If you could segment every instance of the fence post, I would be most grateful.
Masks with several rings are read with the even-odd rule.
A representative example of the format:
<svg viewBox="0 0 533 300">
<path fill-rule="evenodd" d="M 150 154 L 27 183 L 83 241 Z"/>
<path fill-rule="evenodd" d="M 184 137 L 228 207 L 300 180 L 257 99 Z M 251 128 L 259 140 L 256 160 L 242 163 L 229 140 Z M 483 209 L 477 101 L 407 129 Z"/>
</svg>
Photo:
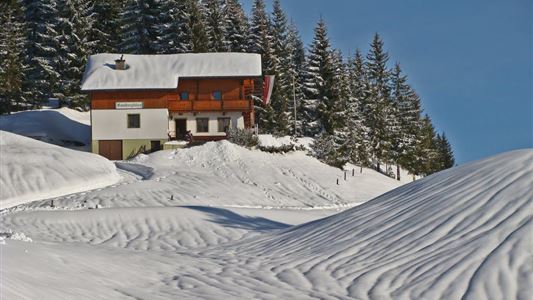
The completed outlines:
<svg viewBox="0 0 533 300">
<path fill-rule="evenodd" d="M 352 177 L 353 177 L 355 173 L 355 169 L 352 169 Z"/>
<path fill-rule="evenodd" d="M 347 178 L 347 174 L 346 176 L 347 172 L 345 169 L 344 174 L 344 179 L 346 182 Z"/>
<path fill-rule="evenodd" d="M 336 184 L 339 185 L 339 179 L 337 177 L 336 182 Z"/>
</svg>

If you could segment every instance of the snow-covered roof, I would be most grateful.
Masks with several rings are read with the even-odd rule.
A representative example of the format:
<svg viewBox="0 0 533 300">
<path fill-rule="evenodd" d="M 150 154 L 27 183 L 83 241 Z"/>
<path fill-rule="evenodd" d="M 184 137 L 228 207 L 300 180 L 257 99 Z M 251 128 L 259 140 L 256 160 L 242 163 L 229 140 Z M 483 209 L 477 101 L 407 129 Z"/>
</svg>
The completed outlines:
<svg viewBox="0 0 533 300">
<path fill-rule="evenodd" d="M 89 58 L 82 81 L 81 91 L 110 90 L 145 89 L 170 89 L 177 88 L 179 77 L 252 77 L 261 76 L 261 58 L 260 54 L 242 53 L 209 53 L 154 55 L 124 55 L 126 70 L 115 70 L 115 60 L 120 58 L 121 54 L 106 54 L 95 54 Z"/>
</svg>

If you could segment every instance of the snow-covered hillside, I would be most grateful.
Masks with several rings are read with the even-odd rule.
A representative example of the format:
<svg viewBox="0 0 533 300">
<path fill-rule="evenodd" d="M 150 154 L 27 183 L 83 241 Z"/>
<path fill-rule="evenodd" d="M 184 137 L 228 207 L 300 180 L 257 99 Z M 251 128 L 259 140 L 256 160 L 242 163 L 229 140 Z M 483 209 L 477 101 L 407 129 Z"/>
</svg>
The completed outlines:
<svg viewBox="0 0 533 300">
<path fill-rule="evenodd" d="M 195 205 L 234 207 L 314 209 L 323 208 L 346 208 L 361 203 L 401 185 L 401 183 L 369 169 L 364 169 L 362 174 L 357 172 L 353 178 L 350 174 L 344 182 L 342 171 L 324 164 L 302 152 L 295 152 L 287 154 L 272 154 L 256 150 L 250 150 L 225 141 L 207 143 L 201 146 L 171 151 L 160 151 L 147 155 L 141 155 L 130 161 L 116 163 L 119 168 L 137 175 L 139 179 L 125 179 L 121 184 L 87 193 L 54 199 L 56 206 L 74 208 L 83 206 L 120 207 Z M 34 207 L 38 207 L 45 204 L 37 202 L 28 205 Z"/>
<path fill-rule="evenodd" d="M 27 206 L 25 211 L 5 212 L 0 216 L 1 227 L 29 236 L 35 242 L 31 243 L 8 239 L 1 246 L 5 259 L 0 270 L 3 280 L 1 294 L 6 298 L 147 299 L 390 299 L 528 299 L 533 292 L 533 246 L 531 237 L 533 222 L 533 149 L 506 153 L 439 173 L 391 191 L 375 199 L 336 215 L 292 227 L 290 220 L 306 221 L 306 215 L 317 211 L 238 208 L 221 208 L 202 206 L 174 207 L 115 208 L 43 211 L 37 206 Z M 168 169 L 156 169 L 146 173 L 146 180 L 102 189 L 99 194 L 123 187 L 124 199 L 118 200 L 119 206 L 125 204 L 127 189 L 153 181 L 143 188 L 158 189 L 157 180 L 176 166 L 171 163 L 177 160 L 192 171 L 208 161 L 187 160 L 187 152 L 163 152 L 159 155 L 140 158 L 148 169 L 170 161 Z M 154 192 L 151 196 L 165 198 L 167 194 Z M 81 195 L 71 195 L 70 200 L 76 202 Z M 144 202 L 134 197 L 133 206 Z M 213 147 L 225 147 L 223 143 L 212 143 Z M 236 182 L 228 175 L 230 185 Z"/>
<path fill-rule="evenodd" d="M 90 112 L 80 112 L 67 108 L 61 108 L 59 109 L 45 109 L 19 112 L 8 115 L 4 115 L 0 116 L 0 130 L 6 131 L 30 137 L 54 144 L 82 150 L 89 150 L 90 143 L 91 139 L 90 134 Z"/>
<path fill-rule="evenodd" d="M 120 178 L 113 163 L 102 157 L 94 154 L 71 150 L 0 130 L 0 206 L 4 208 L 35 200 L 44 199 L 106 186 L 117 182 Z"/>
</svg>

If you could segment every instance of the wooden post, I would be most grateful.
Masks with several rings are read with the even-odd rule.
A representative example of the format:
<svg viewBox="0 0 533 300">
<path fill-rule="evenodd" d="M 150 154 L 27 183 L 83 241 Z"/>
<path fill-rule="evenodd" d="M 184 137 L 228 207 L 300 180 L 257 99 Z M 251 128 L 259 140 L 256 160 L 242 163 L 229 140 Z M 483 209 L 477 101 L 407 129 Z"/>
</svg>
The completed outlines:
<svg viewBox="0 0 533 300">
<path fill-rule="evenodd" d="M 352 178 L 355 174 L 355 169 L 352 169 Z"/>
<path fill-rule="evenodd" d="M 339 185 L 339 179 L 337 177 L 336 184 Z"/>
<path fill-rule="evenodd" d="M 344 179 L 346 182 L 347 178 L 347 174 L 346 176 L 347 172 L 345 169 L 344 174 Z"/>
<path fill-rule="evenodd" d="M 362 173 L 362 166 L 360 166 L 360 173 Z"/>
</svg>

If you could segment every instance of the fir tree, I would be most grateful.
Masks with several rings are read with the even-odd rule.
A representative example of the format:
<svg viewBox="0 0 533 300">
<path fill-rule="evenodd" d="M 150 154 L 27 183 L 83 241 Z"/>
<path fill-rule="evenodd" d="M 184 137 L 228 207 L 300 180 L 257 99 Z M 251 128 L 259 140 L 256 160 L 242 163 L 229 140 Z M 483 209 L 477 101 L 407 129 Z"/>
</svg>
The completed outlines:
<svg viewBox="0 0 533 300">
<path fill-rule="evenodd" d="M 293 63 L 294 45 L 288 41 L 288 28 L 286 15 L 283 11 L 279 0 L 273 1 L 273 10 L 271 31 L 273 51 L 273 56 L 276 61 L 273 72 L 276 76 L 276 81 L 273 88 L 271 104 L 273 111 L 275 121 L 272 130 L 276 135 L 284 135 L 289 133 L 289 121 L 288 116 L 291 112 L 288 112 L 288 103 L 291 98 L 293 93 L 292 88 L 293 79 L 296 75 L 293 69 Z"/>
<path fill-rule="evenodd" d="M 39 1 L 25 0 L 23 2 L 25 9 L 25 19 L 27 28 L 27 32 L 26 63 L 28 66 L 28 72 L 23 83 L 23 87 L 26 97 L 30 100 L 32 107 L 39 107 L 51 97 L 57 89 L 57 85 L 59 80 L 59 74 L 57 71 L 57 62 L 59 45 L 57 37 L 58 33 L 56 32 L 58 11 L 56 2 L 51 0 L 43 0 Z"/>
<path fill-rule="evenodd" d="M 156 52 L 165 54 L 187 53 L 192 51 L 192 33 L 189 20 L 190 19 L 189 6 L 190 1 L 174 0 L 169 0 L 162 2 L 161 9 L 160 22 L 158 26 L 158 38 L 155 44 Z"/>
<path fill-rule="evenodd" d="M 439 171 L 453 167 L 455 165 L 455 161 L 453 152 L 452 148 L 445 135 L 445 133 L 442 133 L 442 135 L 437 135 L 436 140 L 436 145 L 439 157 Z"/>
<path fill-rule="evenodd" d="M 263 74 L 272 74 L 272 72 L 275 68 L 274 64 L 276 63 L 272 52 L 272 38 L 270 32 L 270 20 L 266 14 L 264 0 L 254 0 L 254 1 L 250 23 L 250 28 L 248 38 L 248 52 L 261 54 L 262 58 Z"/>
<path fill-rule="evenodd" d="M 419 142 L 417 146 L 417 156 L 416 154 L 417 164 L 416 162 L 417 167 L 414 171 L 414 175 L 423 175 L 425 176 L 434 173 L 438 168 L 438 155 L 436 140 L 436 134 L 433 126 L 431 120 L 427 114 L 421 119 L 421 125 L 419 133 Z"/>
<path fill-rule="evenodd" d="M 226 46 L 229 52 L 246 52 L 247 48 L 248 30 L 248 21 L 246 16 L 238 0 L 226 0 L 224 10 L 224 14 L 226 17 L 225 32 L 225 36 Z"/>
<path fill-rule="evenodd" d="M 320 19 L 315 28 L 315 35 L 306 60 L 305 84 L 306 99 L 304 102 L 304 130 L 306 135 L 314 135 L 323 131 L 333 134 L 334 126 L 333 117 L 331 109 L 334 101 L 332 93 L 333 79 L 333 69 L 332 52 L 329 40 L 327 36 L 327 30 L 324 20 Z"/>
<path fill-rule="evenodd" d="M 93 21 L 89 34 L 89 40 L 95 42 L 90 46 L 90 51 L 92 54 L 101 53 L 115 53 L 119 51 L 120 31 L 120 14 L 122 7 L 123 0 L 92 0 L 92 12 L 91 17 Z"/>
<path fill-rule="evenodd" d="M 209 52 L 223 52 L 228 50 L 226 39 L 225 41 L 226 31 L 227 17 L 224 13 L 223 0 L 204 0 L 205 13 L 206 17 L 206 31 L 208 39 L 209 47 Z"/>
<path fill-rule="evenodd" d="M 366 61 L 367 77 L 369 85 L 369 93 L 364 102 L 364 112 L 369 130 L 369 140 L 372 151 L 372 155 L 376 163 L 376 169 L 379 170 L 381 161 L 387 158 L 387 152 L 390 146 L 390 141 L 387 136 L 387 119 L 390 115 L 389 109 L 390 105 L 388 82 L 389 77 L 387 67 L 388 55 L 383 49 L 383 42 L 377 33 L 375 35 Z"/>
<path fill-rule="evenodd" d="M 0 11 L 4 11 L 0 18 L 1 25 L 0 29 L 0 114 L 9 113 L 14 109 L 19 108 L 26 100 L 23 95 L 22 86 L 26 69 L 24 62 L 24 51 L 26 44 L 24 24 L 19 21 L 23 19 L 23 9 L 18 1 L 14 0 L 6 1 L 0 3 Z"/>
<path fill-rule="evenodd" d="M 296 27 L 292 22 L 288 28 L 287 42 L 288 48 L 291 52 L 291 88 L 292 90 L 291 99 L 288 103 L 289 116 L 288 120 L 293 130 L 293 135 L 298 136 L 302 135 L 303 121 L 305 116 L 303 106 L 303 99 L 305 98 L 304 91 L 305 67 L 305 51 L 303 43 Z M 296 120 L 294 119 L 296 115 Z"/>
<path fill-rule="evenodd" d="M 191 52 L 198 53 L 207 52 L 209 48 L 208 42 L 208 37 L 206 33 L 206 27 L 203 9 L 197 0 L 185 0 L 186 4 L 185 8 L 188 13 L 188 31 L 190 34 L 189 39 L 191 47 Z"/>
<path fill-rule="evenodd" d="M 363 58 L 359 50 L 357 48 L 354 58 L 348 61 L 348 72 L 349 94 L 346 104 L 346 117 L 345 124 L 346 139 L 343 144 L 342 150 L 347 160 L 354 164 L 361 166 L 367 166 L 369 162 L 369 147 L 368 138 L 369 130 L 365 123 L 364 115 L 362 109 L 362 103 L 366 96 L 367 92 L 367 86 Z"/>
<path fill-rule="evenodd" d="M 414 163 L 416 154 L 417 136 L 420 120 L 421 109 L 420 106 L 420 100 L 418 96 L 414 91 L 407 83 L 407 77 L 403 75 L 399 64 L 396 64 L 391 74 L 391 83 L 392 89 L 391 98 L 397 109 L 400 130 L 397 142 L 398 152 L 398 164 L 413 174 L 416 165 Z"/>
<path fill-rule="evenodd" d="M 121 22 L 122 26 L 120 35 L 122 39 L 120 46 L 121 51 L 125 53 L 136 54 L 151 54 L 156 53 L 158 49 L 154 49 L 155 43 L 159 34 L 159 30 L 160 2 L 156 0 L 128 0 L 124 9 L 121 15 Z"/>
<path fill-rule="evenodd" d="M 92 13 L 87 1 L 79 0 L 59 0 L 60 5 L 59 20 L 57 28 L 59 45 L 57 70 L 60 75 L 58 92 L 60 92 L 62 97 L 67 97 L 73 106 L 85 106 L 87 99 L 85 94 L 81 94 L 80 89 L 80 82 L 90 49 L 95 43 L 89 40 L 89 34 L 93 23 L 90 17 Z"/>
</svg>

